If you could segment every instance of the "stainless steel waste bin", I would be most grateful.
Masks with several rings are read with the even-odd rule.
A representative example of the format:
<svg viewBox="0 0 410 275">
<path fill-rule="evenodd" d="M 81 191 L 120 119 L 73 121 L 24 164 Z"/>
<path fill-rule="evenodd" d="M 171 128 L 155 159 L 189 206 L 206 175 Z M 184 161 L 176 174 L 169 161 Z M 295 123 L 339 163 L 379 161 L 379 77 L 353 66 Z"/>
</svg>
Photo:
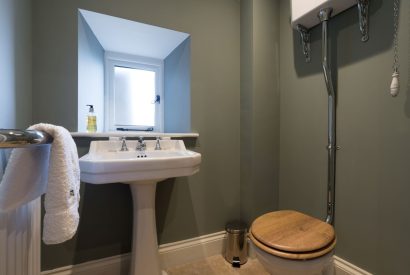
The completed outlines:
<svg viewBox="0 0 410 275">
<path fill-rule="evenodd" d="M 247 261 L 248 252 L 247 247 L 248 247 L 247 242 L 247 227 L 245 223 L 239 222 L 231 222 L 226 225 L 226 231 L 227 235 L 226 242 L 225 259 L 235 267 L 240 267 L 240 265 L 245 264 Z"/>
</svg>

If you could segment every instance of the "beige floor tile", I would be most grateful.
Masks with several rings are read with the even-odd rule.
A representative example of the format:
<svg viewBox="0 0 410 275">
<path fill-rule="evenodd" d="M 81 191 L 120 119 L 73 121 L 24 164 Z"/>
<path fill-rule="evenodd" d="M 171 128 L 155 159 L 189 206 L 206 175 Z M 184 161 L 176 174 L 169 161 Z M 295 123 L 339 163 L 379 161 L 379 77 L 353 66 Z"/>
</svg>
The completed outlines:
<svg viewBox="0 0 410 275">
<path fill-rule="evenodd" d="M 175 267 L 171 268 L 167 270 L 168 275 L 268 275 L 257 259 L 248 259 L 248 262 L 239 268 L 234 268 L 227 262 L 225 260 L 222 255 L 217 255 L 215 256 L 209 257 L 203 260 L 198 261 Z"/>
</svg>

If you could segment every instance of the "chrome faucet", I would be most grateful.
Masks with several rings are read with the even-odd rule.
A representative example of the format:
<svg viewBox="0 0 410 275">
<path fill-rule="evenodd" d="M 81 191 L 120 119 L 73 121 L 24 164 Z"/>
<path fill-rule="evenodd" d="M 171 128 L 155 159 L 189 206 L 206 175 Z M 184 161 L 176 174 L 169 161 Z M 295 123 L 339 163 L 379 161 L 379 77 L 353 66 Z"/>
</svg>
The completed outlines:
<svg viewBox="0 0 410 275">
<path fill-rule="evenodd" d="M 156 139 L 156 140 L 155 150 L 162 150 L 160 142 L 161 138 L 162 137 L 157 136 Z"/>
<path fill-rule="evenodd" d="M 146 144 L 142 136 L 138 137 L 138 138 L 136 150 L 142 152 L 144 152 L 146 149 Z"/>
<path fill-rule="evenodd" d="M 121 142 L 122 142 L 120 151 L 127 151 L 129 150 L 126 143 L 126 137 L 121 137 Z"/>
</svg>

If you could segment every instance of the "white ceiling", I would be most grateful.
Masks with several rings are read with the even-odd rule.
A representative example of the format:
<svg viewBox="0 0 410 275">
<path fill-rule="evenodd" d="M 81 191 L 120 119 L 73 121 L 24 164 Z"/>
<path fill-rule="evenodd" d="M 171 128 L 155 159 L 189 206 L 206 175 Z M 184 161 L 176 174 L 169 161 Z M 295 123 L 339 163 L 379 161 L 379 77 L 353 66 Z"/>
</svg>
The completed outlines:
<svg viewBox="0 0 410 275">
<path fill-rule="evenodd" d="M 109 51 L 148 57 L 160 59 L 164 59 L 181 43 L 189 36 L 189 34 L 129 20 L 102 14 L 85 10 L 79 10 L 99 41 L 104 50 Z"/>
</svg>

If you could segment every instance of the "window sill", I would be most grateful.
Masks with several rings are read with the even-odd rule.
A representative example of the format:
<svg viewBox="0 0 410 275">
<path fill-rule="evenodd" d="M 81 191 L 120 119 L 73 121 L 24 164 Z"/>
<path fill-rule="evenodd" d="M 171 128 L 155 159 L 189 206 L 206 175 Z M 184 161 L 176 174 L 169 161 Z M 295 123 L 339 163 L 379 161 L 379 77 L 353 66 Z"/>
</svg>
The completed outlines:
<svg viewBox="0 0 410 275">
<path fill-rule="evenodd" d="M 158 137 L 183 138 L 198 138 L 200 134 L 196 133 L 163 133 L 155 132 L 135 131 L 115 131 L 111 132 L 97 132 L 93 133 L 85 132 L 71 132 L 72 137 L 81 137 L 98 138 L 121 137 L 137 137 L 141 136 L 146 137 Z"/>
</svg>

